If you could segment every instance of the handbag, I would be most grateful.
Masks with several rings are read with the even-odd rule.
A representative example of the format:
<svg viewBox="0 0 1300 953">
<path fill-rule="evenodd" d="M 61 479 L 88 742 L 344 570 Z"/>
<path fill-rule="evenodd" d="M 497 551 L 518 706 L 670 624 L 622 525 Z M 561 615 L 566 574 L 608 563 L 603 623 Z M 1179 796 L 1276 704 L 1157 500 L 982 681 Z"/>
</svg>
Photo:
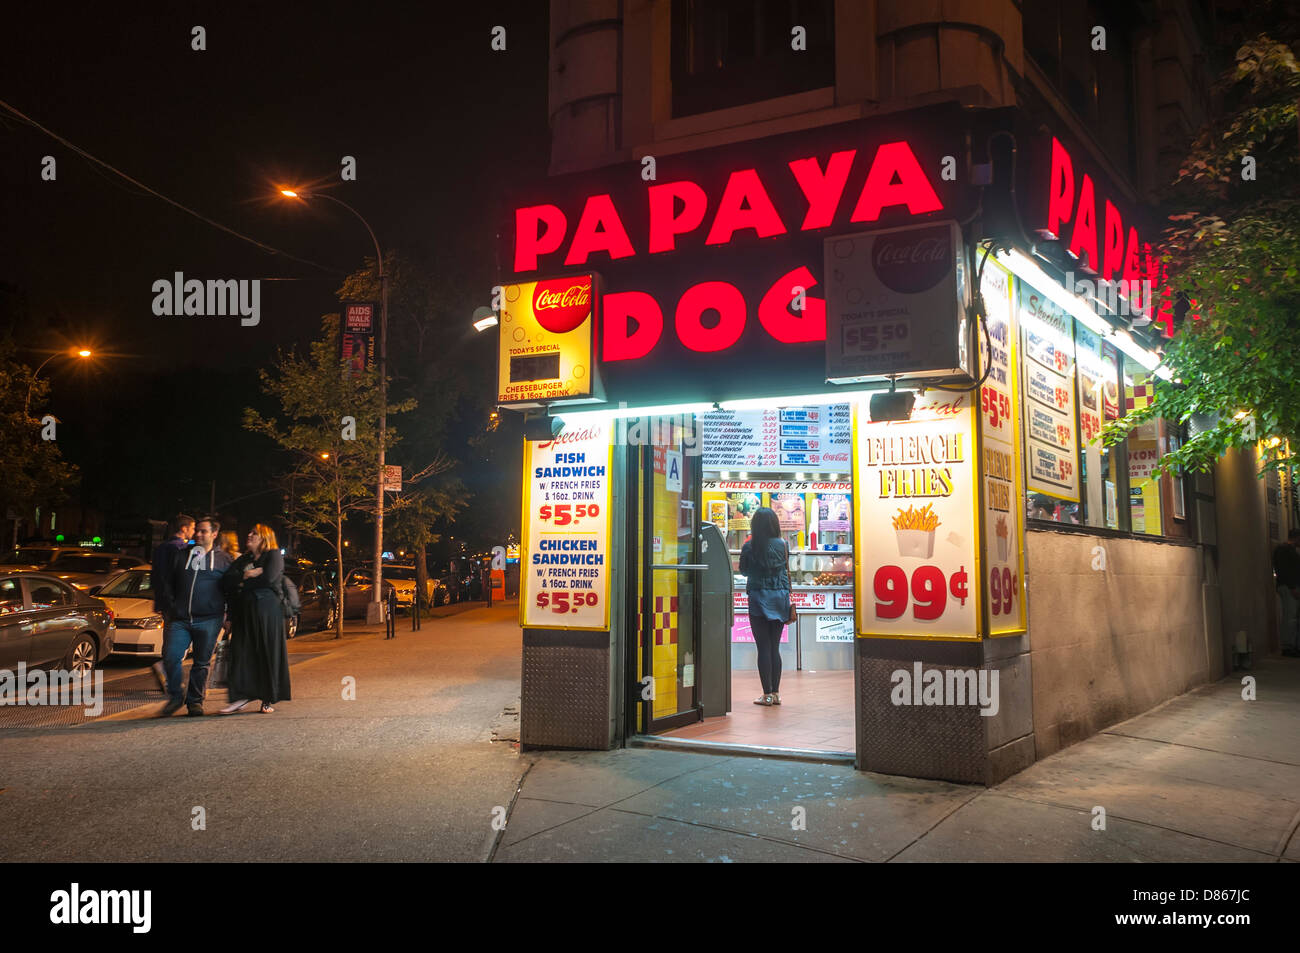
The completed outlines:
<svg viewBox="0 0 1300 953">
<path fill-rule="evenodd" d="M 797 619 L 797 608 L 791 599 L 789 606 L 788 618 L 785 620 L 785 624 L 792 625 L 796 623 Z"/>
<path fill-rule="evenodd" d="M 214 688 L 227 688 L 229 663 L 229 638 L 217 641 L 214 651 L 209 678 L 209 685 Z"/>
</svg>

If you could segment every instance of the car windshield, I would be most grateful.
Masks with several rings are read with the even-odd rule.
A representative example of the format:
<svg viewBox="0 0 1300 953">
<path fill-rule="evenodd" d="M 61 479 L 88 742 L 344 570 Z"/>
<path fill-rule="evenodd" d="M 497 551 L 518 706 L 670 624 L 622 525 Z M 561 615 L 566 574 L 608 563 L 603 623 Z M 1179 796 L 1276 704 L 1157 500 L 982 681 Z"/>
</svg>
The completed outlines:
<svg viewBox="0 0 1300 953">
<path fill-rule="evenodd" d="M 103 588 L 97 595 L 103 597 L 152 597 L 151 581 L 149 572 L 128 572 L 119 577 Z"/>
<path fill-rule="evenodd" d="M 6 555 L 0 563 L 12 565 L 42 565 L 48 561 L 52 553 L 49 549 L 20 549 Z"/>
<path fill-rule="evenodd" d="M 416 580 L 416 572 L 414 568 L 408 567 L 403 567 L 389 566 L 384 568 L 383 573 L 386 578 L 412 581 Z"/>
<path fill-rule="evenodd" d="M 88 573 L 104 573 L 114 569 L 118 557 L 107 555 L 69 555 L 59 557 L 46 568 L 50 571 L 57 572 Z"/>
</svg>

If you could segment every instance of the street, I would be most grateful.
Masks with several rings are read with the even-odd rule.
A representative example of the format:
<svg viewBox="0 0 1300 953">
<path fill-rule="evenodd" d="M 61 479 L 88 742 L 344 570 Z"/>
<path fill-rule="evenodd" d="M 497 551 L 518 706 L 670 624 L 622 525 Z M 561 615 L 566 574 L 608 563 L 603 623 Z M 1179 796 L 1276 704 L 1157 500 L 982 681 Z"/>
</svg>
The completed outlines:
<svg viewBox="0 0 1300 953">
<path fill-rule="evenodd" d="M 481 861 L 491 837 L 492 808 L 510 805 L 521 763 L 509 744 L 490 742 L 493 721 L 518 697 L 520 647 L 514 605 L 428 620 L 413 634 L 406 618 L 399 618 L 396 640 L 384 641 L 381 628 L 348 630 L 341 641 L 320 633 L 290 642 L 292 699 L 265 716 L 255 706 L 230 717 L 213 714 L 226 703 L 224 691 L 209 693 L 206 718 L 153 719 L 164 698 L 155 688 L 145 706 L 76 726 L 0 728 L 5 755 L 0 773 L 0 823 L 23 836 L 8 838 L 0 858 L 10 861 Z M 355 701 L 343 700 L 345 679 L 355 679 Z"/>
</svg>

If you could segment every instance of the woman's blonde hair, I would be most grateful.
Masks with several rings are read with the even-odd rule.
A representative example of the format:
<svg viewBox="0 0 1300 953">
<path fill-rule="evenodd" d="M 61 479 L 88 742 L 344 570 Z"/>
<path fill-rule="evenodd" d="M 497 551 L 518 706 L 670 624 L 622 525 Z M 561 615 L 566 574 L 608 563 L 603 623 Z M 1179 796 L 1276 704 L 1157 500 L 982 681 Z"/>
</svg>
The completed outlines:
<svg viewBox="0 0 1300 953">
<path fill-rule="evenodd" d="M 226 531 L 221 534 L 221 549 L 233 558 L 237 558 L 240 554 L 237 535 L 234 531 Z"/>
<path fill-rule="evenodd" d="M 272 549 L 279 548 L 274 531 L 267 525 L 258 523 L 253 526 L 251 531 L 259 536 L 261 541 L 261 547 L 257 555 L 260 555 Z"/>
</svg>

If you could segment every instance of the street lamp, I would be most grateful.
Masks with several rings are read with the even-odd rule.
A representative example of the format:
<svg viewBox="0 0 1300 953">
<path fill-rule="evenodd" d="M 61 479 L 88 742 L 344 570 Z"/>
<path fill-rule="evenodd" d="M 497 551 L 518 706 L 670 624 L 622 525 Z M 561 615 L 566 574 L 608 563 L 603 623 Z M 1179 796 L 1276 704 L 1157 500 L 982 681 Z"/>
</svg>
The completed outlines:
<svg viewBox="0 0 1300 953">
<path fill-rule="evenodd" d="M 61 351 L 56 351 L 48 357 L 39 365 L 31 377 L 27 391 L 25 402 L 24 419 L 28 418 L 32 390 L 39 374 L 54 358 L 62 356 L 88 358 L 92 356 L 92 351 L 86 347 L 65 352 Z"/>
<path fill-rule="evenodd" d="M 290 199 L 306 200 L 310 198 L 325 199 L 343 207 L 361 222 L 370 236 L 374 245 L 381 289 L 381 316 L 379 344 L 380 398 L 378 472 L 376 484 L 376 509 L 374 559 L 373 567 L 375 583 L 371 602 L 367 605 L 367 625 L 383 621 L 384 606 L 380 599 L 382 588 L 382 571 L 386 421 L 386 335 L 388 311 L 388 287 L 382 251 L 372 228 L 360 213 L 342 200 L 323 192 L 306 193 L 288 189 L 279 189 L 280 194 Z"/>
</svg>

